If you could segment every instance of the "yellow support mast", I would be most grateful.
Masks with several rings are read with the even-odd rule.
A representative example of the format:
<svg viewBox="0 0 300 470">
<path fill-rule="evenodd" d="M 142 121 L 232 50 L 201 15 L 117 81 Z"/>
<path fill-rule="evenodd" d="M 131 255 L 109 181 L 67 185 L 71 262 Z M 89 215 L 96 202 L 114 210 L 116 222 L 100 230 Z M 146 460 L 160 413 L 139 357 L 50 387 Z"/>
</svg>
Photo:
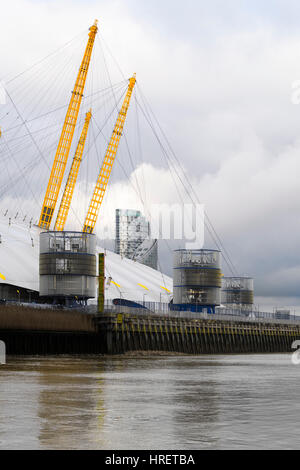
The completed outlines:
<svg viewBox="0 0 300 470">
<path fill-rule="evenodd" d="M 39 222 L 39 226 L 44 229 L 48 230 L 50 226 L 57 201 L 65 170 L 67 161 L 71 146 L 80 107 L 89 66 L 94 43 L 98 29 L 97 24 L 97 19 L 90 28 L 88 41 L 80 67 L 67 111 L 60 138 L 46 191 Z"/>
<path fill-rule="evenodd" d="M 60 205 L 58 213 L 55 224 L 54 230 L 59 231 L 63 231 L 69 211 L 80 167 L 84 148 L 88 130 L 92 114 L 90 109 L 86 114 L 85 121 L 72 163 L 69 173 Z"/>
<path fill-rule="evenodd" d="M 102 165 L 95 187 L 84 223 L 83 232 L 92 233 L 94 229 L 107 186 L 120 141 L 125 122 L 126 117 L 130 102 L 131 97 L 136 80 L 136 75 L 134 74 L 132 78 L 130 78 L 127 92 L 116 122 Z"/>
</svg>

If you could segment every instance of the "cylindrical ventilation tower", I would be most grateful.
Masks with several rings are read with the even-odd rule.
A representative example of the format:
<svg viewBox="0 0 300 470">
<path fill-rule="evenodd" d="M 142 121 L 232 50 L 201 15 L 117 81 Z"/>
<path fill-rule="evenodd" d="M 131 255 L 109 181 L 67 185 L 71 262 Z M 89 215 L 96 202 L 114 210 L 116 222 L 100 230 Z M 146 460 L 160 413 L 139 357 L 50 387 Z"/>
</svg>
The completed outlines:
<svg viewBox="0 0 300 470">
<path fill-rule="evenodd" d="M 57 231 L 49 231 L 40 234 L 40 257 L 39 264 L 40 296 L 48 297 L 59 302 L 65 301 L 68 306 L 72 301 L 81 302 L 96 296 L 96 239 L 95 235 L 81 232 Z"/>
<path fill-rule="evenodd" d="M 175 309 L 181 310 L 204 311 L 211 313 L 215 313 L 215 306 L 220 305 L 221 295 L 221 276 L 220 251 L 203 249 L 199 250 L 190 250 L 183 249 L 174 251 L 173 280 L 173 304 Z"/>
<path fill-rule="evenodd" d="M 247 277 L 224 277 L 222 280 L 222 292 L 221 296 L 222 304 L 227 305 L 238 305 L 247 308 L 252 306 L 254 301 L 254 283 L 253 278 Z"/>
</svg>

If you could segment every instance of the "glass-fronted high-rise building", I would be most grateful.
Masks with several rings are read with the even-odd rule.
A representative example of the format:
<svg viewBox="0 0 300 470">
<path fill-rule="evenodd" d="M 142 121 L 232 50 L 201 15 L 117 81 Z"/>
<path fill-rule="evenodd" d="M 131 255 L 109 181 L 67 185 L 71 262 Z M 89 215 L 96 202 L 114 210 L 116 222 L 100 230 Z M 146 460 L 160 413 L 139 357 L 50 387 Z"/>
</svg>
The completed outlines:
<svg viewBox="0 0 300 470">
<path fill-rule="evenodd" d="M 115 252 L 124 257 L 135 260 L 152 268 L 157 269 L 158 250 L 157 245 L 157 240 L 151 239 L 151 235 L 150 224 L 140 212 L 141 211 L 117 209 L 116 212 L 116 229 Z"/>
</svg>

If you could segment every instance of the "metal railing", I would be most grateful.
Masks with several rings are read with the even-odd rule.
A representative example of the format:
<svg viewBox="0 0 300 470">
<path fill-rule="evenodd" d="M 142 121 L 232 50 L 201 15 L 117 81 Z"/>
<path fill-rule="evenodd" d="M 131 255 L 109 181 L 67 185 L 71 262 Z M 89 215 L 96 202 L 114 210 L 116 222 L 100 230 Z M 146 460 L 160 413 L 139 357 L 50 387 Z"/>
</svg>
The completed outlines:
<svg viewBox="0 0 300 470">
<path fill-rule="evenodd" d="M 285 318 L 280 318 L 276 312 L 264 312 L 256 310 L 249 310 L 238 307 L 218 307 L 215 314 L 212 314 L 201 311 L 178 311 L 170 309 L 170 305 L 168 303 L 158 302 L 135 302 L 136 306 L 116 305 L 111 301 L 105 300 L 104 313 L 121 313 L 142 316 L 147 316 L 151 315 L 164 316 L 171 318 L 204 319 L 243 322 L 255 322 L 281 324 L 300 324 L 300 316 L 290 314 L 290 315 Z M 93 313 L 97 312 L 97 306 L 95 305 L 87 307 L 89 313 Z"/>
<path fill-rule="evenodd" d="M 104 304 L 104 309 L 103 313 L 121 313 L 139 316 L 147 316 L 151 315 L 158 316 L 164 316 L 170 318 L 200 319 L 199 320 L 205 319 L 238 322 L 255 322 L 281 324 L 300 324 L 300 316 L 292 314 L 285 318 L 280 318 L 278 312 L 264 312 L 257 310 L 249 310 L 238 307 L 217 307 L 215 314 L 207 313 L 203 311 L 178 311 L 170 309 L 170 304 L 163 302 L 133 302 L 137 306 L 131 305 L 120 305 L 116 304 L 111 300 L 106 300 Z M 30 308 L 45 309 L 65 309 L 61 306 L 57 306 L 40 304 L 13 302 L 6 302 L 6 305 L 16 305 Z M 98 307 L 96 303 L 88 306 L 74 306 L 74 310 L 93 315 L 98 313 Z"/>
</svg>

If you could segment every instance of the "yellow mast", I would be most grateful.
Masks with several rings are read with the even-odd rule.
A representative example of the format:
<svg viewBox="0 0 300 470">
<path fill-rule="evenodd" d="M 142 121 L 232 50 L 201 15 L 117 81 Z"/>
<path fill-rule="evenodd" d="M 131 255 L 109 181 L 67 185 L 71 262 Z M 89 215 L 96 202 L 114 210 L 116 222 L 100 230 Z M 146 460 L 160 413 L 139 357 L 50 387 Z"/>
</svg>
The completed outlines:
<svg viewBox="0 0 300 470">
<path fill-rule="evenodd" d="M 117 119 L 102 165 L 95 187 L 89 207 L 84 223 L 83 232 L 92 233 L 94 229 L 106 189 L 111 172 L 124 126 L 127 113 L 129 106 L 132 93 L 136 80 L 136 74 L 129 80 L 129 84 L 125 98 Z"/>
<path fill-rule="evenodd" d="M 79 141 L 75 152 L 62 198 L 59 209 L 55 224 L 54 230 L 59 231 L 65 230 L 64 228 L 70 207 L 79 170 L 81 162 L 86 139 L 91 117 L 91 109 L 86 114 L 85 122 L 83 127 Z"/>
<path fill-rule="evenodd" d="M 98 30 L 96 19 L 94 23 L 89 30 L 89 38 L 79 70 L 66 115 L 56 153 L 51 172 L 44 200 L 39 222 L 39 226 L 44 229 L 49 229 L 57 201 L 72 141 L 82 98 L 88 70 L 96 34 Z"/>
</svg>

